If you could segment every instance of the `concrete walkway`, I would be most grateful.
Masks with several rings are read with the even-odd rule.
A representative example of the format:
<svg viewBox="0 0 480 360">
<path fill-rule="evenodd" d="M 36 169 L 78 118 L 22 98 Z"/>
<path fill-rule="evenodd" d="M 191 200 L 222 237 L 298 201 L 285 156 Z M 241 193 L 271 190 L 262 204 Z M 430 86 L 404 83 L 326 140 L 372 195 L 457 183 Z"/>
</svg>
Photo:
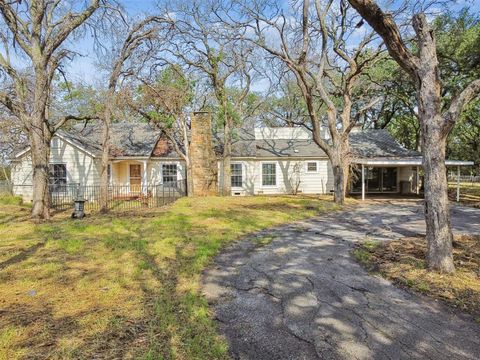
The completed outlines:
<svg viewBox="0 0 480 360">
<path fill-rule="evenodd" d="M 220 330 L 229 341 L 232 358 L 240 359 L 480 359 L 480 326 L 469 317 L 452 311 L 444 305 L 429 299 L 410 294 L 378 276 L 370 276 L 348 255 L 354 243 L 367 237 L 382 240 L 388 240 L 423 232 L 422 207 L 418 202 L 388 202 L 373 202 L 348 210 L 268 231 L 257 236 L 274 235 L 274 240 L 266 246 L 257 249 L 251 239 L 245 239 L 227 250 L 216 259 L 216 265 L 204 274 L 204 294 L 213 306 Z M 472 233 L 480 230 L 480 210 L 454 207 L 452 212 L 455 231 Z"/>
</svg>

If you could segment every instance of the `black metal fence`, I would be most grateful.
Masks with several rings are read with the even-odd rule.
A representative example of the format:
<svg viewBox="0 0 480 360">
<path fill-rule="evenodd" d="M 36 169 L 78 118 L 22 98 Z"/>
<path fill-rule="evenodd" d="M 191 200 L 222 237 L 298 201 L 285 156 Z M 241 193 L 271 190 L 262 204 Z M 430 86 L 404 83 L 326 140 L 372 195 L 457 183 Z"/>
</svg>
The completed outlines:
<svg viewBox="0 0 480 360">
<path fill-rule="evenodd" d="M 153 208 L 162 206 L 171 203 L 187 194 L 186 189 L 186 183 L 183 179 L 179 181 L 154 185 L 112 185 L 108 186 L 107 205 L 109 210 L 127 210 L 139 208 Z M 62 210 L 73 209 L 74 200 L 77 198 L 85 199 L 85 211 L 96 211 L 100 210 L 100 203 L 101 185 L 83 185 L 75 183 L 70 184 L 58 184 L 49 186 L 50 198 L 50 207 L 56 210 Z M 13 190 L 16 194 L 21 195 L 25 198 L 27 194 L 31 194 L 32 189 L 31 185 L 26 185 L 20 186 L 16 185 Z"/>
<path fill-rule="evenodd" d="M 12 184 L 8 181 L 0 180 L 0 194 L 12 194 Z"/>
</svg>

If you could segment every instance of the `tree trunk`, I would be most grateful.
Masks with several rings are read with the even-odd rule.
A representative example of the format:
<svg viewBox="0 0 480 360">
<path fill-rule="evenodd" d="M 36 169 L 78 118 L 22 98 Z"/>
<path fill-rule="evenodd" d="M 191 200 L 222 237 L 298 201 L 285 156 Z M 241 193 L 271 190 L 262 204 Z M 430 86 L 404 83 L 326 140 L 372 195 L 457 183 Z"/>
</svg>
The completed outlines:
<svg viewBox="0 0 480 360">
<path fill-rule="evenodd" d="M 50 153 L 49 142 L 50 136 L 45 136 L 42 131 L 35 127 L 30 134 L 32 160 L 33 174 L 33 205 L 31 215 L 32 218 L 37 220 L 44 219 L 49 219 L 49 213 L 50 197 L 48 185 L 49 173 L 49 159 Z M 43 130 L 43 119 L 39 126 Z M 38 124 L 37 120 L 34 124 Z"/>
<path fill-rule="evenodd" d="M 452 252 L 452 240 L 453 236 L 451 228 L 448 200 L 448 187 L 445 162 L 447 131 L 441 113 L 441 85 L 440 74 L 436 52 L 435 38 L 429 28 L 424 16 L 415 16 L 413 22 L 414 27 L 417 34 L 420 61 L 418 69 L 416 82 L 419 118 L 421 124 L 423 161 L 425 176 L 425 214 L 427 245 L 428 246 L 427 261 L 428 267 L 437 271 L 450 273 L 455 271 Z"/>
<path fill-rule="evenodd" d="M 439 271 L 450 273 L 455 270 L 452 253 L 452 241 L 453 237 L 450 222 L 450 215 L 448 203 L 448 186 L 446 174 L 445 157 L 446 137 L 439 137 L 436 131 L 430 132 L 428 126 L 425 126 L 423 139 L 424 143 L 424 153 L 425 191 L 425 214 L 427 241 L 428 250 L 427 257 L 428 268 Z"/>
<path fill-rule="evenodd" d="M 108 190 L 109 186 L 108 169 L 110 150 L 110 131 L 112 108 L 113 95 L 113 90 L 109 90 L 106 101 L 103 117 L 102 142 L 102 152 L 101 169 L 100 204 L 100 213 L 108 213 Z"/>
<path fill-rule="evenodd" d="M 226 118 L 224 128 L 224 145 L 222 167 L 223 165 L 222 184 L 221 194 L 224 196 L 231 196 L 231 149 L 232 145 L 231 140 L 231 132 L 232 128 L 231 127 L 230 120 Z"/>
<path fill-rule="evenodd" d="M 349 158 L 348 141 L 344 141 L 341 143 L 334 147 L 334 152 L 330 158 L 332 164 L 332 168 L 334 177 L 334 202 L 338 204 L 343 205 L 345 200 L 346 195 L 348 178 L 350 163 Z"/>
<path fill-rule="evenodd" d="M 229 196 L 231 193 L 231 158 L 229 155 L 228 157 L 224 157 L 222 160 L 222 190 L 221 192 L 222 196 Z"/>
<path fill-rule="evenodd" d="M 33 99 L 33 107 L 30 130 L 30 136 L 32 160 L 33 172 L 33 205 L 31 214 L 32 218 L 39 220 L 42 219 L 49 219 L 49 215 L 50 197 L 48 184 L 49 176 L 49 168 L 50 146 L 51 135 L 46 126 L 48 122 L 46 119 L 46 112 L 49 88 L 42 62 L 37 60 L 39 63 L 35 63 L 35 83 Z"/>
</svg>

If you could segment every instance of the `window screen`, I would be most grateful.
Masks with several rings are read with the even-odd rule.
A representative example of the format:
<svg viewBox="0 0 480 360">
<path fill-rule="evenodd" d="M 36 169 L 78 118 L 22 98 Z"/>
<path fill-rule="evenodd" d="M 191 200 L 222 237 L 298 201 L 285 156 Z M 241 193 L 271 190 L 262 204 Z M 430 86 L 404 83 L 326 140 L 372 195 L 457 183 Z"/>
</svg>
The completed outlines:
<svg viewBox="0 0 480 360">
<path fill-rule="evenodd" d="M 262 166 L 262 185 L 265 186 L 275 186 L 276 184 L 276 167 L 275 163 L 263 163 Z"/>
<path fill-rule="evenodd" d="M 307 171 L 310 172 L 317 172 L 317 162 L 308 162 L 307 165 Z"/>
<path fill-rule="evenodd" d="M 242 187 L 242 181 L 243 183 L 242 174 L 242 164 L 231 164 L 231 186 L 234 187 Z"/>
<path fill-rule="evenodd" d="M 49 182 L 52 191 L 65 191 L 66 189 L 67 179 L 66 164 L 50 164 L 49 167 Z"/>
<path fill-rule="evenodd" d="M 177 165 L 175 164 L 163 164 L 162 167 L 162 176 L 163 184 L 167 186 L 172 186 L 172 187 L 176 186 L 177 182 Z"/>
</svg>

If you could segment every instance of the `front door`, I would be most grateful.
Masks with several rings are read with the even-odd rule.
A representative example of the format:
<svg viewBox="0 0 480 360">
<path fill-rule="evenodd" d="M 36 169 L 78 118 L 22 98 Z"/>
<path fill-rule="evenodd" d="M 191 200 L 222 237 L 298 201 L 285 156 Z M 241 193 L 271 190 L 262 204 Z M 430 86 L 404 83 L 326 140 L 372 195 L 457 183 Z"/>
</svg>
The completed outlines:
<svg viewBox="0 0 480 360">
<path fill-rule="evenodd" d="M 139 164 L 131 164 L 129 165 L 130 171 L 130 192 L 137 193 L 141 191 L 142 180 L 141 171 L 141 165 Z"/>
</svg>

